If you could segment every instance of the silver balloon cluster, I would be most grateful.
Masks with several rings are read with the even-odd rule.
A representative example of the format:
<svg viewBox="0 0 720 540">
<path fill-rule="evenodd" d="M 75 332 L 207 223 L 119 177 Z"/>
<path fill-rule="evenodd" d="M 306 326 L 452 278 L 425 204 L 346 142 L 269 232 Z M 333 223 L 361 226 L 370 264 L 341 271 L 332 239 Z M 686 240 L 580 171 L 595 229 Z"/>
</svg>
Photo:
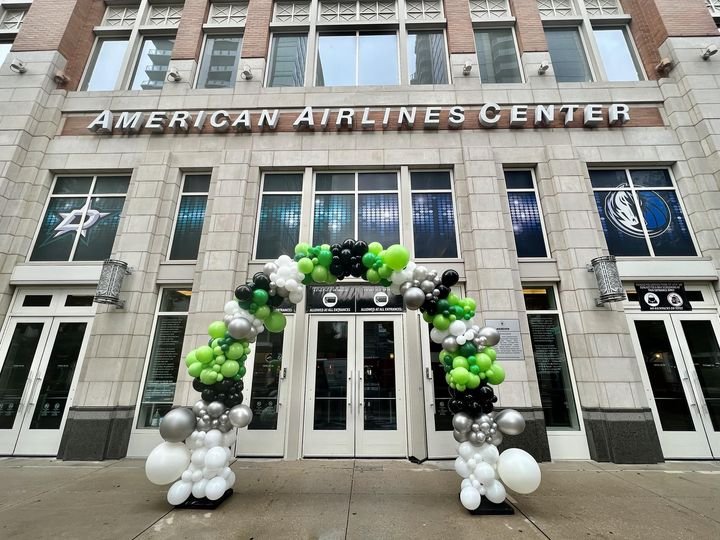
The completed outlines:
<svg viewBox="0 0 720 540">
<path fill-rule="evenodd" d="M 417 310 L 423 305 L 426 300 L 439 297 L 441 293 L 438 287 L 442 282 L 441 278 L 435 270 L 429 270 L 423 266 L 416 266 L 410 263 L 404 270 L 394 272 L 391 278 L 392 284 L 397 286 L 397 292 L 403 295 L 404 301 L 407 308 L 413 310 Z"/>
<path fill-rule="evenodd" d="M 477 324 L 465 329 L 463 322 L 463 328 L 459 325 L 455 326 L 451 325 L 449 334 L 442 340 L 442 346 L 445 351 L 453 353 L 457 351 L 459 347 L 467 343 L 472 343 L 479 350 L 489 346 L 494 346 L 498 344 L 500 340 L 500 335 L 496 328 L 486 327 L 480 328 Z"/>
<path fill-rule="evenodd" d="M 494 413 L 484 414 L 480 415 L 473 419 L 470 415 L 461 412 L 454 415 L 452 422 L 454 430 L 453 435 L 456 441 L 460 443 L 468 441 L 475 445 L 480 445 L 486 442 L 498 446 L 503 441 L 503 435 L 494 419 Z"/>
</svg>

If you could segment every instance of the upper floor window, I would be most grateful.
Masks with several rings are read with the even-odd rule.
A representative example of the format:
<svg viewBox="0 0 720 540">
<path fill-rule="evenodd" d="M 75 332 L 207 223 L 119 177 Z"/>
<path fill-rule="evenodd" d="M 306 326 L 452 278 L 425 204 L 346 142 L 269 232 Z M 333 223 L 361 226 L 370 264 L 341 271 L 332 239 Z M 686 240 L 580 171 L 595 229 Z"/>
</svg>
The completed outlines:
<svg viewBox="0 0 720 540">
<path fill-rule="evenodd" d="M 256 238 L 255 258 L 260 259 L 275 259 L 280 253 L 294 253 L 294 247 L 299 241 L 302 206 L 302 197 L 303 177 L 302 173 L 281 173 L 277 174 L 265 174 L 263 178 L 262 191 Z"/>
<path fill-rule="evenodd" d="M 49 200 L 35 240 L 30 259 L 32 261 L 101 261 L 110 256 L 130 180 L 129 176 L 67 176 L 57 176 L 54 182 Z"/>
<path fill-rule="evenodd" d="M 409 30 L 407 42 L 408 77 L 410 85 L 429 84 L 448 84 L 448 77 L 447 61 L 444 32 L 440 31 L 425 31 Z"/>
<path fill-rule="evenodd" d="M 274 87 L 299 87 L 304 85 L 307 42 L 307 34 L 274 34 L 272 37 L 267 86 Z"/>
<path fill-rule="evenodd" d="M 577 28 L 554 27 L 545 29 L 545 34 L 557 82 L 588 82 L 593 80 L 592 75 L 580 33 Z"/>
<path fill-rule="evenodd" d="M 451 175 L 449 171 L 411 171 L 411 188 L 414 246 L 415 258 L 458 258 L 458 249 L 454 203 Z"/>
<path fill-rule="evenodd" d="M 613 170 L 599 169 L 590 171 L 590 177 L 599 214 L 610 253 L 617 256 L 694 256 L 698 254 L 670 173 L 667 169 L 629 169 Z"/>
<path fill-rule="evenodd" d="M 626 26 L 593 26 L 593 32 L 607 80 L 612 81 L 636 81 L 641 79 L 641 69 L 635 57 L 631 51 L 629 37 Z"/>
<path fill-rule="evenodd" d="M 712 15 L 719 30 L 720 30 L 720 0 L 706 0 L 707 5 L 711 15 Z"/>
<path fill-rule="evenodd" d="M 496 29 L 475 29 L 475 40 L 481 83 L 521 83 L 522 79 L 513 28 L 500 28 Z"/>
<path fill-rule="evenodd" d="M 205 40 L 197 84 L 197 88 L 232 88 L 235 83 L 242 44 L 242 37 L 235 35 L 227 35 L 223 36 L 207 35 Z"/>
<path fill-rule="evenodd" d="M 397 15 L 396 4 L 394 0 L 385 1 L 375 0 L 319 0 L 320 10 L 319 20 L 325 22 L 368 21 L 389 21 L 397 19 Z"/>
<path fill-rule="evenodd" d="M 318 36 L 317 49 L 318 47 L 315 83 L 318 86 L 398 85 L 399 83 L 397 32 L 380 32 L 356 31 L 351 33 L 322 33 Z"/>
<path fill-rule="evenodd" d="M 543 221 L 538 199 L 533 171 L 529 170 L 505 170 L 504 174 L 506 185 L 510 212 L 518 258 L 539 257 L 547 257 L 548 253 Z"/>
<path fill-rule="evenodd" d="M 210 181 L 210 174 L 188 174 L 184 177 L 181 197 L 179 203 L 169 258 L 171 260 L 193 260 L 197 259 L 206 210 Z"/>
<path fill-rule="evenodd" d="M 27 8 L 23 7 L 17 8 L 8 6 L 4 7 L 0 6 L 0 66 L 4 62 L 12 47 L 14 39 L 22 25 L 25 16 L 27 12 Z"/>
<path fill-rule="evenodd" d="M 174 38 L 164 37 L 146 37 L 143 40 L 140 54 L 136 66 L 130 89 L 133 90 L 146 90 L 161 89 L 164 85 L 174 44 Z"/>
</svg>

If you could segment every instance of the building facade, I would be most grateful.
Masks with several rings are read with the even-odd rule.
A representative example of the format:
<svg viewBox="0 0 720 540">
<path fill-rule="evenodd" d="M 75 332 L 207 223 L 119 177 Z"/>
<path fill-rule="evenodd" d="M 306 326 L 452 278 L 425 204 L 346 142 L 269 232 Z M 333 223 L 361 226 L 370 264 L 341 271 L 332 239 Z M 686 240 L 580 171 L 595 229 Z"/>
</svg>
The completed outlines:
<svg viewBox="0 0 720 540">
<path fill-rule="evenodd" d="M 183 354 L 207 341 L 206 326 L 218 318 L 235 288 L 300 241 L 321 244 L 352 238 L 407 245 L 414 260 L 432 270 L 457 269 L 464 293 L 477 299 L 479 320 L 502 331 L 500 357 L 508 373 L 497 404 L 522 411 L 529 426 L 514 442 L 538 458 L 653 463 L 669 458 L 720 458 L 720 55 L 720 3 L 716 0 L 272 0 L 2 0 L 0 9 L 0 455 L 53 455 L 63 459 L 99 459 L 146 455 L 159 442 L 158 421 L 173 405 L 190 405 L 198 399 L 184 368 Z M 346 280 L 340 286 L 311 288 L 282 333 L 258 336 L 245 378 L 244 398 L 255 414 L 252 424 L 238 433 L 237 456 L 441 458 L 455 456 L 444 373 L 426 324 L 379 288 Z M 614 254 L 627 299 L 599 305 L 596 275 L 587 269 L 592 259 Z M 122 260 L 132 268 L 120 290 L 121 308 L 92 302 L 106 259 Z"/>
</svg>

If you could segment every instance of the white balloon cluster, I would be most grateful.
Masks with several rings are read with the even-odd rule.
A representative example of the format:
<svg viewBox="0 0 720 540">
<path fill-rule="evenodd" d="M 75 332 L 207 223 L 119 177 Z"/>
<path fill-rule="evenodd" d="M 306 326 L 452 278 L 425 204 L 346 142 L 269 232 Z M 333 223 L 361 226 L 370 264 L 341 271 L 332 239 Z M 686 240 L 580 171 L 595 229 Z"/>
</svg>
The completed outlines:
<svg viewBox="0 0 720 540">
<path fill-rule="evenodd" d="M 297 262 L 287 255 L 282 255 L 273 262 L 264 264 L 263 272 L 271 279 L 271 291 L 284 298 L 287 297 L 294 305 L 299 303 L 303 300 L 304 287 L 302 283 L 305 275 L 298 270 Z"/>
<path fill-rule="evenodd" d="M 225 315 L 223 319 L 229 333 L 234 339 L 239 340 L 245 339 L 249 342 L 255 342 L 258 334 L 262 333 L 265 329 L 263 321 L 239 306 L 237 300 L 233 299 L 226 303 L 224 309 Z"/>
</svg>

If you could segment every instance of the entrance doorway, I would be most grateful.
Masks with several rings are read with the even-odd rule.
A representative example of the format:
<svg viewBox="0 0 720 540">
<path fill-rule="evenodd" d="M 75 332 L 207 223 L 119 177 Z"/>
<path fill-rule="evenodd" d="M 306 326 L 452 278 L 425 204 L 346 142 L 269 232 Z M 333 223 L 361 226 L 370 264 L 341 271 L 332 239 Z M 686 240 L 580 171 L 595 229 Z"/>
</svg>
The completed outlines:
<svg viewBox="0 0 720 540">
<path fill-rule="evenodd" d="M 309 316 L 309 342 L 305 399 L 303 454 L 308 457 L 407 457 L 404 358 L 402 344 L 402 315 L 340 316 Z"/>
<path fill-rule="evenodd" d="M 716 315 L 676 314 L 629 315 L 631 332 L 640 365 L 644 384 L 653 414 L 665 458 L 696 459 L 720 458 L 720 348 L 718 340 L 720 333 L 720 324 Z"/>
<path fill-rule="evenodd" d="M 93 312 L 92 294 L 56 294 L 25 291 L 15 297 L 13 311 L 20 313 L 45 313 L 45 315 L 10 315 L 0 338 L 0 455 L 56 455 L 58 450 L 67 414 L 70 407 L 88 340 L 92 321 L 92 316 L 73 316 L 69 313 Z"/>
</svg>

